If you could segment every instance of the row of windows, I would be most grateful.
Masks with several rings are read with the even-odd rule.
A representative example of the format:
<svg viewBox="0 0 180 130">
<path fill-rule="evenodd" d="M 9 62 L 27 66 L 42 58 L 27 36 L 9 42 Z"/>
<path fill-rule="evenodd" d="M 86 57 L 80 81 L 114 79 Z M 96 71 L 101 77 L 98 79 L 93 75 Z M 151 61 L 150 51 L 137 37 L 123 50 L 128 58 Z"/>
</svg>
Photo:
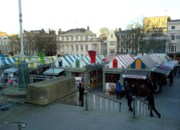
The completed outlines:
<svg viewBox="0 0 180 130">
<path fill-rule="evenodd" d="M 115 49 L 109 49 L 109 53 L 111 54 L 115 54 Z"/>
<path fill-rule="evenodd" d="M 9 42 L 3 41 L 5 42 L 1 41 L 2 45 L 4 42 L 4 44 L 8 43 L 12 43 L 12 40 L 11 42 L 7 41 Z"/>
<path fill-rule="evenodd" d="M 0 46 L 0 49 L 10 49 L 10 46 Z"/>
<path fill-rule="evenodd" d="M 129 45 L 129 41 L 123 42 L 122 40 L 120 43 L 121 46 L 125 45 L 128 46 Z M 132 47 L 135 43 L 134 41 L 131 41 L 131 42 Z"/>
<path fill-rule="evenodd" d="M 78 52 L 78 50 L 83 50 L 83 46 L 81 45 L 80 47 L 76 46 L 75 47 L 75 48 Z M 58 49 L 59 47 L 60 49 L 64 50 L 64 46 L 62 44 L 61 48 L 60 47 L 60 45 L 58 45 Z M 74 51 L 74 46 L 72 45 L 70 46 L 69 45 L 69 49 L 70 47 L 72 51 Z M 88 50 L 88 46 L 85 46 L 85 49 Z M 67 48 L 68 48 L 68 47 L 67 47 Z"/>
<path fill-rule="evenodd" d="M 128 53 L 129 53 L 130 50 L 133 54 L 135 51 L 134 49 L 121 49 L 121 51 L 119 52 L 125 53 L 123 52 Z"/>
<path fill-rule="evenodd" d="M 111 46 L 115 46 L 116 42 L 114 41 L 110 41 L 109 44 Z"/>
<path fill-rule="evenodd" d="M 120 39 L 127 38 L 129 38 L 134 39 L 135 37 L 134 33 L 133 35 L 120 35 Z"/>
<path fill-rule="evenodd" d="M 84 36 L 79 36 L 81 37 L 78 36 L 76 37 L 59 37 L 59 41 L 66 41 L 64 40 L 68 41 L 79 40 L 83 40 L 83 37 L 85 40 L 89 40 L 87 39 L 92 37 Z"/>
</svg>

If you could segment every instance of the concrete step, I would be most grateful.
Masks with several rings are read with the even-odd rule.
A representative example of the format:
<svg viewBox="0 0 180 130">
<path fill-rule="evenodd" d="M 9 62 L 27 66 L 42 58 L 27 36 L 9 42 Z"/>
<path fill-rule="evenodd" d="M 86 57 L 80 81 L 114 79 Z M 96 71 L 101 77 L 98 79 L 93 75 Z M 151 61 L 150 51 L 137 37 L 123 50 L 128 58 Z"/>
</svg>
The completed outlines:
<svg viewBox="0 0 180 130">
<path fill-rule="evenodd" d="M 25 98 L 7 98 L 6 101 L 10 103 L 12 103 L 23 104 L 21 105 L 25 104 L 25 100 L 24 100 L 23 99 Z M 22 100 L 23 100 L 22 102 L 21 100 Z"/>
<path fill-rule="evenodd" d="M 81 112 L 88 114 L 99 116 L 103 116 L 110 117 L 114 118 L 121 119 L 129 121 L 136 123 L 136 122 L 141 123 L 147 123 L 151 125 L 156 125 L 161 127 L 165 127 L 171 129 L 180 129 L 180 120 L 175 120 L 163 118 L 163 115 L 161 115 L 162 117 L 160 118 L 156 117 L 142 116 L 138 116 L 135 118 L 133 118 L 132 112 L 122 112 L 120 113 L 116 111 L 108 111 L 96 109 L 89 108 L 87 112 L 85 107 L 74 106 L 65 104 L 55 103 L 57 104 L 52 104 L 56 107 L 58 106 L 59 109 L 62 110 L 72 111 Z"/>
</svg>

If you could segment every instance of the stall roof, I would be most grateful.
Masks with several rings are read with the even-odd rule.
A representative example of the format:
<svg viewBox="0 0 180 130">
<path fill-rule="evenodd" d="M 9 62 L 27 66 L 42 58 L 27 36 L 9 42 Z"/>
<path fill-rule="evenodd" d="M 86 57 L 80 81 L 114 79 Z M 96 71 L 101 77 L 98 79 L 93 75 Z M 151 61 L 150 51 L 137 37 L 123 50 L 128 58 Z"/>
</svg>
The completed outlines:
<svg viewBox="0 0 180 130">
<path fill-rule="evenodd" d="M 126 70 L 122 76 L 122 77 L 127 78 L 141 79 L 146 79 L 148 74 L 148 71 L 136 70 Z"/>
<path fill-rule="evenodd" d="M 168 70 L 160 68 L 156 68 L 154 71 L 154 72 L 164 74 L 169 75 L 170 71 L 171 70 Z"/>
<path fill-rule="evenodd" d="M 156 68 L 159 68 L 167 70 L 171 70 L 171 67 L 169 67 L 164 65 L 160 65 Z"/>
<path fill-rule="evenodd" d="M 175 65 L 176 64 L 167 63 L 167 62 L 162 65 L 167 66 L 173 69 Z"/>
<path fill-rule="evenodd" d="M 163 62 L 163 60 L 157 55 L 150 55 L 151 58 L 158 64 L 162 64 Z"/>
<path fill-rule="evenodd" d="M 160 56 L 160 57 L 164 62 L 168 62 L 168 60 L 164 57 L 166 56 Z"/>
<path fill-rule="evenodd" d="M 9 68 L 5 70 L 4 69 L 4 73 L 13 73 L 18 71 L 18 68 Z"/>
<path fill-rule="evenodd" d="M 142 59 L 140 60 L 144 62 L 144 65 L 145 63 L 147 67 L 150 68 L 154 67 L 156 64 L 156 62 L 148 55 L 146 55 L 141 57 L 138 59 Z"/>
<path fill-rule="evenodd" d="M 57 75 L 61 72 L 65 70 L 63 69 L 55 68 L 51 68 L 42 73 L 45 75 Z"/>
</svg>

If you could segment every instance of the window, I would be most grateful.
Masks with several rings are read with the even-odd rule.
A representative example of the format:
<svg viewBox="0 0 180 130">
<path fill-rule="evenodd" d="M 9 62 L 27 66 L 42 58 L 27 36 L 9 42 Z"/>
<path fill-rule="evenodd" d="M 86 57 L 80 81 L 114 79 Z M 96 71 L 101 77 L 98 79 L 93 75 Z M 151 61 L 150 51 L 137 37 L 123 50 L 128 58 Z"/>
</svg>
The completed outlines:
<svg viewBox="0 0 180 130">
<path fill-rule="evenodd" d="M 7 46 L 5 46 L 5 49 L 7 49 Z"/>
<path fill-rule="evenodd" d="M 121 41 L 121 45 L 123 45 L 123 41 Z"/>
<path fill-rule="evenodd" d="M 62 41 L 64 41 L 64 37 L 62 37 Z"/>
<path fill-rule="evenodd" d="M 76 45 L 76 49 L 78 52 L 78 45 Z"/>
<path fill-rule="evenodd" d="M 73 45 L 71 45 L 72 50 L 73 52 Z"/>
<path fill-rule="evenodd" d="M 111 38 L 113 38 L 113 35 L 111 35 Z"/>
<path fill-rule="evenodd" d="M 171 26 L 171 29 L 175 29 L 175 26 Z"/>
<path fill-rule="evenodd" d="M 124 35 L 121 35 L 121 39 L 124 38 Z"/>
<path fill-rule="evenodd" d="M 171 46 L 171 52 L 174 52 L 174 46 Z"/>
<path fill-rule="evenodd" d="M 78 37 L 76 37 L 76 40 L 78 40 Z"/>
<path fill-rule="evenodd" d="M 126 53 L 128 53 L 128 49 L 126 49 Z"/>
<path fill-rule="evenodd" d="M 130 36 L 132 37 L 130 38 L 134 39 L 135 38 L 134 34 Z"/>
<path fill-rule="evenodd" d="M 175 40 L 175 35 L 171 35 L 171 40 Z"/>
<path fill-rule="evenodd" d="M 73 37 L 71 37 L 71 40 L 73 40 Z"/>
<path fill-rule="evenodd" d="M 85 39 L 88 40 L 88 36 L 86 36 Z"/>
<path fill-rule="evenodd" d="M 2 46 L 2 49 L 4 49 L 4 46 Z"/>
<path fill-rule="evenodd" d="M 110 46 L 115 46 L 115 41 L 111 41 L 109 42 Z"/>
<path fill-rule="evenodd" d="M 6 41 L 3 42 L 6 43 Z"/>
<path fill-rule="evenodd" d="M 86 44 L 86 50 L 88 50 L 88 46 Z"/>
<path fill-rule="evenodd" d="M 134 46 L 134 41 L 131 42 L 132 46 Z"/>
<path fill-rule="evenodd" d="M 69 39 L 69 37 L 66 37 L 67 42 Z"/>
<path fill-rule="evenodd" d="M 130 36 L 126 35 L 126 39 L 127 38 Z"/>
<path fill-rule="evenodd" d="M 121 52 L 123 52 L 123 49 L 121 49 Z"/>
<path fill-rule="evenodd" d="M 130 45 L 129 44 L 127 40 L 126 42 L 126 46 Z"/>
<path fill-rule="evenodd" d="M 80 39 L 83 40 L 83 36 L 81 36 Z"/>
<path fill-rule="evenodd" d="M 132 53 L 134 53 L 134 49 L 132 49 Z"/>
<path fill-rule="evenodd" d="M 83 50 L 83 45 L 81 45 L 81 50 Z"/>
</svg>

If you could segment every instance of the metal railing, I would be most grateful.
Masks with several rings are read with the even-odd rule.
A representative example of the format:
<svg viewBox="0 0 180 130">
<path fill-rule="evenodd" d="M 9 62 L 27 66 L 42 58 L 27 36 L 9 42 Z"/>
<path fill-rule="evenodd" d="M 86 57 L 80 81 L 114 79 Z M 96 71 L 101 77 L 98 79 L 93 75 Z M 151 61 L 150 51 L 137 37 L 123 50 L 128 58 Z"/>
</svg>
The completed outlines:
<svg viewBox="0 0 180 130">
<path fill-rule="evenodd" d="M 123 104 L 119 101 L 112 99 L 106 97 L 92 92 L 88 92 L 92 94 L 93 94 L 93 108 L 95 109 L 99 107 L 97 106 L 99 105 L 100 110 L 104 110 L 103 109 L 107 111 L 108 111 L 109 106 L 108 108 L 108 101 L 110 104 L 110 111 L 119 111 L 120 114 L 121 110 L 121 104 Z M 96 96 L 99 97 L 99 102 L 100 100 L 99 104 L 97 105 L 96 104 L 96 98 L 97 100 Z M 103 98 L 104 100 L 106 102 L 103 102 Z"/>
<path fill-rule="evenodd" d="M 150 112 L 152 108 L 148 103 L 139 98 L 135 96 L 133 98 L 133 118 L 137 117 L 138 116 L 150 116 Z"/>
</svg>

